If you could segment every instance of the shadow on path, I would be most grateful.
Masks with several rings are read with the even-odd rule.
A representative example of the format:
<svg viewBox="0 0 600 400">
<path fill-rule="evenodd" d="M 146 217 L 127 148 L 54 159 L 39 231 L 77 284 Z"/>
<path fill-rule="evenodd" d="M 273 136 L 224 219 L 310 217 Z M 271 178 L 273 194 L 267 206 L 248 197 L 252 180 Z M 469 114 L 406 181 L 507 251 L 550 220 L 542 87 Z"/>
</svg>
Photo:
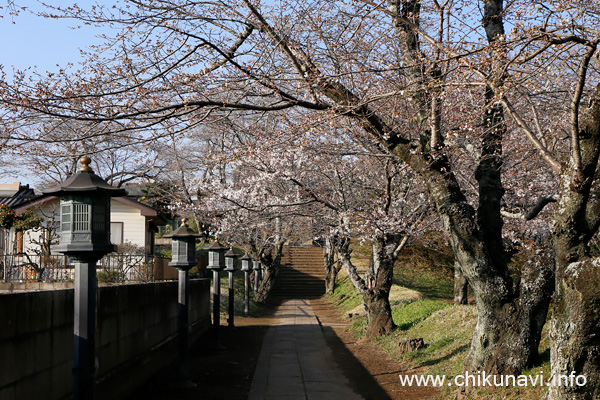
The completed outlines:
<svg viewBox="0 0 600 400">
<path fill-rule="evenodd" d="M 355 357 L 331 327 L 319 325 L 307 301 L 295 300 L 301 304 L 294 309 L 287 306 L 279 307 L 276 302 L 263 309 L 259 317 L 236 317 L 236 327 L 232 329 L 226 326 L 226 316 L 222 316 L 220 341 L 224 348 L 216 349 L 212 335 L 208 333 L 191 347 L 189 368 L 190 378 L 197 386 L 190 388 L 177 388 L 172 385 L 176 380 L 175 367 L 162 370 L 135 392 L 124 394 L 123 398 L 142 398 L 146 400 L 217 399 L 239 400 L 256 399 L 285 399 L 326 400 L 341 399 L 345 400 L 364 399 L 391 400 L 385 391 Z M 293 394 L 288 390 L 297 379 L 290 365 L 290 356 L 299 360 L 302 389 Z M 266 368 L 263 361 L 262 374 L 267 376 L 259 377 L 261 368 L 258 364 L 261 352 L 270 354 Z M 274 381 L 276 390 L 287 390 L 281 395 L 272 395 Z M 256 390 L 259 379 L 264 379 L 263 390 Z M 283 368 L 287 368 L 288 377 L 278 377 Z M 307 318 L 314 321 L 307 323 Z"/>
<path fill-rule="evenodd" d="M 355 392 L 360 393 L 365 399 L 392 400 L 379 385 L 376 380 L 372 377 L 370 373 L 352 353 L 340 339 L 331 327 L 322 326 L 322 331 L 326 341 L 333 353 L 336 362 L 350 382 L 351 387 Z"/>
</svg>

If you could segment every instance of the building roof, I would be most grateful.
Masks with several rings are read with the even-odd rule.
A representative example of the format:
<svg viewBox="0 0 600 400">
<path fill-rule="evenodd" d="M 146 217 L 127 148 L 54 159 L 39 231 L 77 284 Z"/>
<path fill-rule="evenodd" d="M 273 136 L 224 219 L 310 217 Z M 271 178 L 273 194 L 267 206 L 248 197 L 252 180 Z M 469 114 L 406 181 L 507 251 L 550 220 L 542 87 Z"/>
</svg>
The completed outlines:
<svg viewBox="0 0 600 400">
<path fill-rule="evenodd" d="M 33 198 L 36 197 L 34 190 L 29 187 L 29 185 L 22 185 L 18 182 L 14 182 L 11 184 L 0 184 L 0 204 L 5 204 L 13 208 L 20 204 L 24 203 Z"/>
<path fill-rule="evenodd" d="M 161 215 L 160 215 L 156 209 L 152 207 L 127 197 L 113 197 L 112 199 L 123 204 L 125 204 L 138 209 L 141 215 L 147 217 L 157 225 L 165 225 L 167 222 L 165 218 Z M 50 194 L 44 194 L 32 197 L 14 207 L 16 214 L 22 214 L 27 209 L 33 206 L 41 204 L 54 199 L 58 199 L 58 197 Z"/>
</svg>

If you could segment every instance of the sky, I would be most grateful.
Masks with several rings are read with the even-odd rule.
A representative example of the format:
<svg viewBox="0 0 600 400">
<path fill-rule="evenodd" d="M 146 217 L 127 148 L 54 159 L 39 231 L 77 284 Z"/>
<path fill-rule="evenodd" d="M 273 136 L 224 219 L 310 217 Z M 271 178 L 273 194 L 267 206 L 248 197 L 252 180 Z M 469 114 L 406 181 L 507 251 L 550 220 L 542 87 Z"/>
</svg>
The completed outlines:
<svg viewBox="0 0 600 400">
<path fill-rule="evenodd" d="M 66 20 L 48 19 L 34 15 L 30 12 L 44 9 L 34 0 L 14 0 L 17 4 L 22 5 L 26 4 L 29 8 L 25 11 L 21 11 L 18 16 L 9 16 L 6 7 L 7 0 L 0 0 L 0 4 L 3 8 L 0 13 L 0 62 L 9 75 L 13 65 L 17 70 L 37 66 L 37 70 L 41 72 L 45 71 L 58 72 L 57 64 L 64 68 L 69 62 L 78 63 L 81 59 L 78 49 L 87 49 L 90 44 L 98 44 L 101 40 L 94 36 L 100 33 L 100 29 L 87 26 L 75 30 L 70 28 L 78 25 L 76 21 Z M 76 2 L 83 8 L 96 2 L 95 1 L 85 0 Z M 69 4 L 66 0 L 59 4 Z"/>
<path fill-rule="evenodd" d="M 9 80 L 12 75 L 13 66 L 17 69 L 36 68 L 38 72 L 50 71 L 57 72 L 71 61 L 77 68 L 77 63 L 82 60 L 78 49 L 86 49 L 92 44 L 98 44 L 102 42 L 95 36 L 100 33 L 100 29 L 87 26 L 79 29 L 71 29 L 78 25 L 76 21 L 66 20 L 48 19 L 33 15 L 30 11 L 43 10 L 34 0 L 14 0 L 17 4 L 22 5 L 27 4 L 30 8 L 16 16 L 8 15 L 6 8 L 7 0 L 0 0 L 0 16 L 0 61 Z M 0 183 L 11 183 L 18 180 L 23 184 L 35 184 L 35 178 L 21 172 L 16 172 L 9 174 L 0 174 Z M 80 6 L 84 7 L 95 3 L 93 0 L 77 1 Z M 60 4 L 67 4 L 67 1 L 61 1 Z"/>
</svg>

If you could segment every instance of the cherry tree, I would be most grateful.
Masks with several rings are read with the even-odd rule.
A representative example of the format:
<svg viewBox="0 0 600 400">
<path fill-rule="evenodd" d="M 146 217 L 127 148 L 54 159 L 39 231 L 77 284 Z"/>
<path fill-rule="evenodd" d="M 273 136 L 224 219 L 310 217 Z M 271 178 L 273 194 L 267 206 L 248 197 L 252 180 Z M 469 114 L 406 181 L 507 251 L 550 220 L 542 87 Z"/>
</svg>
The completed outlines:
<svg viewBox="0 0 600 400">
<path fill-rule="evenodd" d="M 387 154 L 408 165 L 423 180 L 462 269 L 473 287 L 478 307 L 478 322 L 468 363 L 470 368 L 504 372 L 522 369 L 537 348 L 536 335 L 529 332 L 531 311 L 510 313 L 520 319 L 506 322 L 506 304 L 518 308 L 519 301 L 507 271 L 501 237 L 500 202 L 501 197 L 499 139 L 504 131 L 495 125 L 501 109 L 490 113 L 479 162 L 479 206 L 475 209 L 467 200 L 452 167 L 441 124 L 443 91 L 460 58 L 437 46 L 448 28 L 444 23 L 451 11 L 438 3 L 421 13 L 421 1 L 390 1 L 386 8 L 366 2 L 292 2 L 270 6 L 247 1 L 194 4 L 172 1 L 133 2 L 112 9 L 99 7 L 86 11 L 74 5 L 56 12 L 92 23 L 121 24 L 125 29 L 96 51 L 79 71 L 50 76 L 32 83 L 23 75 L 17 74 L 15 85 L 5 86 L 3 101 L 16 115 L 20 110 L 112 125 L 114 134 L 131 141 L 139 131 L 150 141 L 167 132 L 180 132 L 214 117 L 217 109 L 228 109 L 232 116 L 247 110 L 262 112 L 302 108 L 354 120 Z M 498 21 L 498 2 L 485 2 L 484 16 L 493 54 L 502 53 L 495 49 Z M 481 61 L 482 44 L 472 43 L 476 47 L 470 67 Z M 526 337 L 516 347 L 512 336 L 522 334 Z M 470 29 L 453 18 L 453 29 Z M 535 293 L 540 299 L 531 299 L 527 304 L 545 300 L 544 293 Z M 452 3 L 455 11 L 463 4 Z M 280 6 L 291 12 L 280 13 Z M 509 349 L 515 356 L 505 357 Z M 507 330 L 515 333 L 497 334 Z"/>
<path fill-rule="evenodd" d="M 544 179 L 561 179 L 560 193 L 532 193 L 544 185 L 532 185 L 524 196 L 543 199 L 535 210 L 558 200 L 558 212 L 553 219 L 554 250 L 557 254 L 559 297 L 565 293 L 566 268 L 577 260 L 587 260 L 587 243 L 597 228 L 591 215 L 594 196 L 590 196 L 597 157 L 586 151 L 588 133 L 593 131 L 595 96 L 590 89 L 597 80 L 593 62 L 596 49 L 596 5 L 581 1 L 529 3 L 520 0 L 505 4 L 502 0 L 460 1 L 390 0 L 380 5 L 369 0 L 260 3 L 247 0 L 194 3 L 173 0 L 133 1 L 114 8 L 95 7 L 87 11 L 75 6 L 56 10 L 57 14 L 91 23 L 121 25 L 124 29 L 95 52 L 80 70 L 32 81 L 18 74 L 14 83 L 2 85 L 2 102 L 17 122 L 25 111 L 110 125 L 111 133 L 126 139 L 160 140 L 167 132 L 179 134 L 211 121 L 233 120 L 250 113 L 259 119 L 265 113 L 304 114 L 331 120 L 332 129 L 343 121 L 352 121 L 382 154 L 407 165 L 427 189 L 429 200 L 454 251 L 457 262 L 472 287 L 478 308 L 478 320 L 466 366 L 471 369 L 499 373 L 518 372 L 535 359 L 543 322 L 552 292 L 554 269 L 548 252 L 534 255 L 524 268 L 519 283 L 513 282 L 508 266 L 512 252 L 504 244 L 504 214 L 516 214 L 511 204 L 502 209 L 506 188 L 501 176 L 509 174 L 504 145 L 514 130 L 522 134 L 514 138 L 522 144 L 524 136 L 549 167 Z M 571 324 L 574 315 L 558 314 L 553 326 L 557 333 L 576 325 L 582 332 L 572 343 L 559 339 L 553 343 L 553 365 L 585 365 L 592 377 L 596 372 L 584 331 L 598 327 L 592 318 L 585 326 Z M 566 139 L 556 120 L 555 110 L 566 110 L 572 121 Z M 465 151 L 476 155 L 466 173 L 457 168 Z M 589 310 L 589 302 L 567 294 L 564 300 Z M 596 385 L 588 385 L 581 396 L 593 396 Z M 551 389 L 551 397 L 560 398 L 562 389 Z M 282 131 L 278 141 L 284 141 L 288 134 Z M 575 197 L 579 206 L 566 205 Z M 505 31 L 505 20 L 515 29 Z M 539 107 L 548 100 L 552 108 Z M 524 212 L 526 218 L 540 212 Z M 590 108 L 581 106 L 589 98 Z"/>
<path fill-rule="evenodd" d="M 273 125 L 261 120 L 260 136 L 252 133 L 253 129 L 238 128 L 235 137 L 224 149 L 229 158 L 225 179 L 199 179 L 197 191 L 203 193 L 203 207 L 219 215 L 219 233 L 237 242 L 247 242 L 254 255 L 259 257 L 266 268 L 265 280 L 259 291 L 259 299 L 263 299 L 277 275 L 282 244 L 296 235 L 302 220 L 318 219 L 318 228 L 313 225 L 308 237 L 316 235 L 334 238 L 342 263 L 362 297 L 368 316 L 367 336 L 372 337 L 391 331 L 394 327 L 389 302 L 389 297 L 395 260 L 410 236 L 416 233 L 427 215 L 423 190 L 410 175 L 410 169 L 379 150 L 375 143 L 350 124 L 329 128 L 329 117 L 302 122 L 302 115 L 296 115 L 293 121 L 274 118 Z M 372 242 L 373 258 L 363 278 L 351 260 L 350 239 Z M 329 264 L 329 286 L 336 281 Z M 285 139 L 281 141 L 280 130 L 288 132 Z M 266 252 L 256 244 L 268 243 Z M 213 154 L 218 160 L 222 155 Z"/>
<path fill-rule="evenodd" d="M 75 121 L 62 121 L 58 120 L 51 123 L 31 124 L 26 128 L 20 127 L 18 131 L 10 136 L 9 144 L 3 153 L 4 161 L 1 170 L 9 175 L 12 171 L 19 170 L 19 174 L 35 180 L 41 187 L 54 185 L 76 172 L 80 158 L 86 155 L 93 157 L 95 169 L 110 185 L 121 186 L 136 180 L 151 180 L 164 171 L 168 160 L 161 153 L 162 144 L 133 142 L 99 132 L 96 124 L 87 124 Z"/>
</svg>

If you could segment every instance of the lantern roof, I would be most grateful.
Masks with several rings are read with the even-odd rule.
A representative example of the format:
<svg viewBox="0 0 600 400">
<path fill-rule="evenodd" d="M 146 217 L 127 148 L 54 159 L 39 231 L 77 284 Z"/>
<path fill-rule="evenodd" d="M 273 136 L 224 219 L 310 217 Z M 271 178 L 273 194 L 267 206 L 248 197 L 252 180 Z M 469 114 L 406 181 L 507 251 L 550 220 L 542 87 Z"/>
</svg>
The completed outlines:
<svg viewBox="0 0 600 400">
<path fill-rule="evenodd" d="M 247 253 L 245 254 L 241 257 L 241 260 L 252 260 L 252 257 Z"/>
<path fill-rule="evenodd" d="M 47 189 L 41 191 L 44 193 L 58 196 L 86 192 L 101 193 L 110 197 L 120 197 L 126 195 L 126 191 L 121 188 L 117 188 L 109 184 L 99 176 L 95 174 L 89 166 L 92 160 L 88 157 L 84 157 L 79 161 L 83 165 L 78 172 L 68 178 L 57 186 Z"/>
<path fill-rule="evenodd" d="M 187 225 L 187 219 L 183 218 L 181 226 L 171 233 L 163 236 L 166 238 L 180 238 L 193 237 L 197 237 L 201 236 L 201 235 L 197 233 Z"/>
<path fill-rule="evenodd" d="M 223 251 L 227 248 L 217 241 L 216 241 L 206 248 L 206 250 L 213 251 Z"/>
<path fill-rule="evenodd" d="M 231 247 L 227 253 L 225 253 L 225 257 L 238 257 L 238 254 L 235 253 Z"/>
</svg>

